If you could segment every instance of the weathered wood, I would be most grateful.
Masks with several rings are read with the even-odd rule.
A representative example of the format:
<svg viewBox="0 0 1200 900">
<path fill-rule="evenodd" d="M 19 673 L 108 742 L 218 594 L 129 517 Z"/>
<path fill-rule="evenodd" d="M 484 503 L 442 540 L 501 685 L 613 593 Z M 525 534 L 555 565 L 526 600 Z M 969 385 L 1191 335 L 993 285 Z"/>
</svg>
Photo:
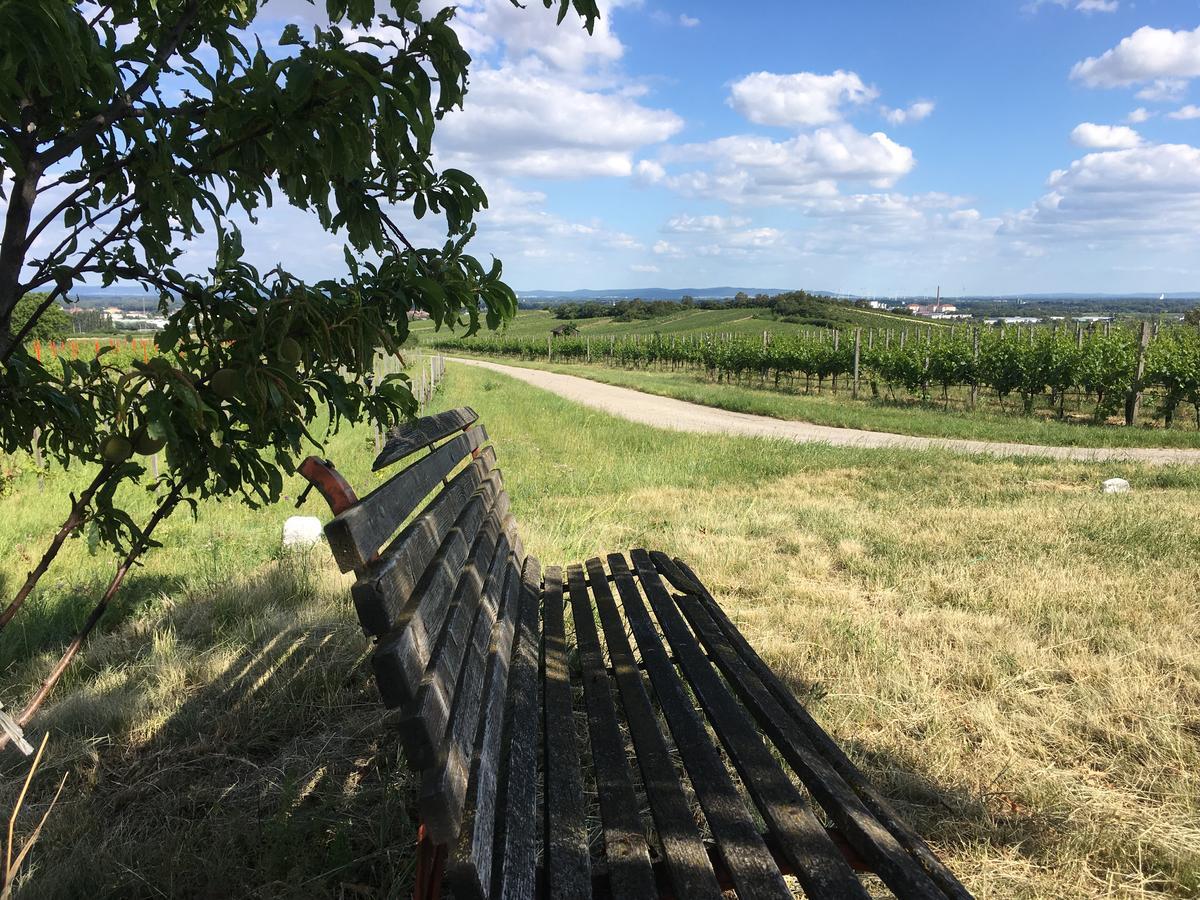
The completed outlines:
<svg viewBox="0 0 1200 900">
<path fill-rule="evenodd" d="M 659 638 L 624 557 L 619 554 L 610 554 L 607 559 L 631 629 L 656 696 L 723 860 L 741 896 L 757 898 L 773 897 L 791 900 L 792 894 L 775 863 L 754 821 L 746 809 L 717 749 L 713 744 Z"/>
<path fill-rule="evenodd" d="M 757 721 L 759 726 L 771 739 L 852 847 L 900 898 L 944 898 L 941 892 L 889 831 L 878 822 L 853 791 L 827 761 L 816 752 L 803 732 L 736 652 L 696 592 L 689 591 L 675 599 L 677 604 L 715 662 Z M 665 575 L 673 566 L 665 555 L 655 552 L 650 554 L 657 568 Z"/>
<path fill-rule="evenodd" d="M 488 440 L 483 426 L 477 426 L 440 446 L 430 455 L 422 458 L 391 478 L 352 507 L 335 517 L 325 528 L 325 533 L 336 561 L 343 572 L 361 569 L 376 555 L 382 545 L 429 494 L 464 460 Z"/>
<path fill-rule="evenodd" d="M 679 780 L 672 757 L 662 734 L 600 560 L 594 557 L 586 562 L 588 577 L 594 596 L 617 686 L 633 743 L 637 762 L 658 835 L 667 872 L 676 897 L 692 900 L 720 900 L 722 893 L 706 849 Z"/>
<path fill-rule="evenodd" d="M 579 652 L 593 763 L 604 834 L 606 862 L 612 895 L 617 900 L 656 897 L 656 892 L 647 843 L 639 814 L 638 803 L 612 694 L 612 689 L 602 654 L 587 585 L 582 567 L 574 564 L 567 569 L 567 580 L 575 628 L 576 645 Z"/>
<path fill-rule="evenodd" d="M 543 724 L 545 764 L 546 876 L 549 898 L 585 898 L 591 895 L 590 860 L 584 811 L 580 768 L 564 627 L 563 578 L 561 568 L 551 567 L 546 570 L 543 603 L 544 661 L 543 706 Z"/>
<path fill-rule="evenodd" d="M 505 562 L 508 596 L 494 630 L 481 704 L 481 720 L 474 765 L 472 770 L 455 859 L 469 861 L 465 871 L 471 881 L 471 890 L 481 896 L 491 896 L 491 890 L 499 805 L 497 795 L 500 773 L 503 763 L 501 748 L 513 643 L 524 598 L 520 570 L 510 552 Z"/>
<path fill-rule="evenodd" d="M 438 745 L 444 737 L 486 577 L 496 555 L 507 551 L 507 544 L 500 540 L 501 521 L 495 514 L 498 508 L 494 507 L 477 536 L 450 603 L 443 632 L 432 652 L 430 664 L 422 679 L 413 702 L 407 705 L 399 723 L 399 730 L 410 761 L 415 767 L 422 768 L 434 765 L 438 756 Z"/>
<path fill-rule="evenodd" d="M 351 590 L 361 625 L 370 635 L 382 635 L 393 627 L 400 612 L 408 602 L 417 584 L 476 492 L 485 481 L 498 476 L 492 467 L 494 459 L 489 447 L 482 456 L 456 476 L 431 504 L 402 531 L 381 554 L 380 558 L 367 566 Z"/>
<path fill-rule="evenodd" d="M 462 407 L 393 427 L 388 431 L 381 451 L 373 464 L 372 471 L 377 471 L 443 439 L 468 428 L 479 418 L 471 407 Z"/>
<path fill-rule="evenodd" d="M 646 595 L 689 683 L 701 701 L 705 711 L 751 797 L 793 866 L 799 879 L 809 896 L 868 899 L 869 895 L 813 813 L 810 805 L 794 786 L 757 733 L 753 722 L 723 683 L 678 612 L 646 550 L 632 550 L 631 557 Z"/>
<path fill-rule="evenodd" d="M 500 884 L 499 895 L 503 900 L 524 900 L 535 895 L 538 830 L 536 823 L 537 799 L 537 764 L 540 718 L 539 661 L 541 645 L 540 612 L 542 589 L 541 568 L 538 559 L 530 558 L 525 561 L 521 584 L 521 613 L 512 667 L 508 723 L 502 755 L 507 760 L 506 776 L 502 781 L 502 833 L 498 842 L 502 852 L 494 871 Z"/>
<path fill-rule="evenodd" d="M 687 579 L 687 585 L 677 584 L 678 589 L 686 592 L 697 589 L 709 612 L 754 674 L 767 686 L 780 704 L 799 725 L 813 746 L 859 796 L 874 815 L 916 859 L 945 894 L 955 900 L 971 900 L 971 895 L 919 835 L 903 821 L 890 804 L 808 712 L 782 681 L 761 658 L 686 563 L 676 557 L 672 562 Z"/>
<path fill-rule="evenodd" d="M 415 590 L 414 602 L 406 606 L 397 617 L 395 628 L 381 639 L 372 657 L 372 664 L 385 704 L 393 707 L 409 702 L 416 693 L 446 613 L 450 596 L 474 539 L 493 503 L 501 508 L 499 515 L 503 515 L 508 502 L 507 495 L 499 491 L 495 477 L 484 481 L 452 530 Z"/>
<path fill-rule="evenodd" d="M 509 547 L 506 535 L 501 534 L 484 587 L 458 685 L 454 704 L 441 747 L 441 764 L 426 771 L 422 789 L 421 809 L 426 829 L 436 843 L 449 843 L 458 835 L 478 736 L 482 725 L 484 689 L 489 670 L 489 660 L 493 654 L 503 654 L 506 660 L 512 637 L 512 617 L 518 584 L 508 564 Z"/>
</svg>

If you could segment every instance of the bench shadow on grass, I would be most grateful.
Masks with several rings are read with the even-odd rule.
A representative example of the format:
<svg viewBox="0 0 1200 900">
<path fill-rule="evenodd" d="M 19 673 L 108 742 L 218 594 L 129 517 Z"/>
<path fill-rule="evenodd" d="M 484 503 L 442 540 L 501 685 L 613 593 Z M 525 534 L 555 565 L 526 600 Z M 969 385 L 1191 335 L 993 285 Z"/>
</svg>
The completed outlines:
<svg viewBox="0 0 1200 900">
<path fill-rule="evenodd" d="M 94 785 L 55 811 L 59 827 L 43 836 L 43 863 L 18 896 L 225 897 L 407 896 L 411 891 L 415 824 L 410 817 L 414 786 L 405 771 L 395 730 L 384 727 L 363 657 L 364 639 L 355 626 L 267 610 L 260 616 L 263 636 L 183 701 L 144 744 L 99 750 L 90 776 Z M 129 696 L 114 696 L 114 703 L 130 703 Z M 89 701 L 103 703 L 106 698 L 93 694 Z"/>
</svg>

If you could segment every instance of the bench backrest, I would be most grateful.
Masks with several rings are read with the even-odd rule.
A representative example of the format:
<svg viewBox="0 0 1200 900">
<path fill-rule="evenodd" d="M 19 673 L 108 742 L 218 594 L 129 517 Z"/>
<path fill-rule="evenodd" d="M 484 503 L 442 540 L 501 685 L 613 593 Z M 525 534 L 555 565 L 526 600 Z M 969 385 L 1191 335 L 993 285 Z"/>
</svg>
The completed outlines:
<svg viewBox="0 0 1200 900">
<path fill-rule="evenodd" d="M 421 813 L 427 830 L 438 843 L 453 841 L 460 829 L 472 767 L 488 772 L 497 766 L 498 744 L 486 723 L 498 719 L 506 698 L 508 669 L 520 605 L 540 587 L 540 575 L 525 574 L 525 555 L 488 436 L 473 410 L 463 407 L 391 429 L 374 466 L 375 471 L 403 462 L 400 471 L 335 517 L 324 529 L 339 567 L 358 576 L 351 593 L 362 626 L 377 642 L 370 661 L 383 702 L 395 712 L 407 756 L 422 775 Z"/>
</svg>

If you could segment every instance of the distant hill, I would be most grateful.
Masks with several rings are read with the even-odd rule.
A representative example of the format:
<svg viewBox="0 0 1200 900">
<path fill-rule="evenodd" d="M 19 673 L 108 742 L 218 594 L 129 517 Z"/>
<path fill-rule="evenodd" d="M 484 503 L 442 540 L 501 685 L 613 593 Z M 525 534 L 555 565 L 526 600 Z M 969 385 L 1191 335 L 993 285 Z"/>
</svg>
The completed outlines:
<svg viewBox="0 0 1200 900">
<path fill-rule="evenodd" d="M 671 289 L 665 288 L 615 289 L 578 289 L 567 291 L 538 290 L 517 292 L 520 300 L 542 301 L 619 300 L 641 299 L 648 300 L 679 300 L 686 296 L 701 299 L 722 299 L 731 298 L 742 292 L 752 296 L 762 295 L 773 296 L 786 292 L 791 289 L 769 288 L 756 288 L 724 286 L 720 287 Z M 809 292 L 824 294 L 828 292 Z"/>
</svg>

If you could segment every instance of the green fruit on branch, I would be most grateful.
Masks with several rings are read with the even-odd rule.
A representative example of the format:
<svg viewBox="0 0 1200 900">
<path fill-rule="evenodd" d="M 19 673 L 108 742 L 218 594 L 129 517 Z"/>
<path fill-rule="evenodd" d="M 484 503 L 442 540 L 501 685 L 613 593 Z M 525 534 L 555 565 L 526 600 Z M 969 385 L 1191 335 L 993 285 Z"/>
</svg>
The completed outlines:
<svg viewBox="0 0 1200 900">
<path fill-rule="evenodd" d="M 231 368 L 224 368 L 216 371 L 212 376 L 210 383 L 213 392 L 222 399 L 231 400 L 239 397 L 243 384 L 243 379 L 240 372 Z"/>
<path fill-rule="evenodd" d="M 166 442 L 165 440 L 151 437 L 145 429 L 140 429 L 135 435 L 133 441 L 133 451 L 139 455 L 146 456 L 150 456 L 155 454 L 162 450 Z"/>
<path fill-rule="evenodd" d="M 120 464 L 129 459 L 133 452 L 133 445 L 129 439 L 121 435 L 110 435 L 103 442 L 101 448 L 101 454 L 105 462 L 112 464 Z"/>
<path fill-rule="evenodd" d="M 299 342 L 292 338 L 288 337 L 282 340 L 279 346 L 279 357 L 285 362 L 293 366 L 299 365 L 302 359 L 303 350 Z"/>
</svg>

